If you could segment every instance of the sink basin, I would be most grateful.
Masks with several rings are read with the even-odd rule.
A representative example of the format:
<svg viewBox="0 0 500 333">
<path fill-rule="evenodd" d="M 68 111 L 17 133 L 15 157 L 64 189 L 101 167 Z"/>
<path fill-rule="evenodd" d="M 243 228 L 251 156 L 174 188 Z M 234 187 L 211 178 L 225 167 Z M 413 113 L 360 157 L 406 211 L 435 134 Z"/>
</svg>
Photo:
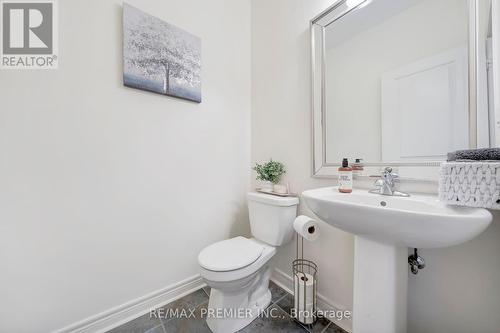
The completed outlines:
<svg viewBox="0 0 500 333">
<path fill-rule="evenodd" d="M 451 246 L 470 240 L 485 230 L 491 222 L 492 215 L 484 209 L 448 206 L 438 201 L 436 196 L 414 195 L 407 197 L 384 196 L 370 193 L 366 190 L 355 190 L 349 194 L 339 193 L 337 187 L 329 187 L 303 191 L 302 198 L 310 209 L 321 219 L 331 225 L 351 233 L 355 234 L 354 245 L 353 333 L 383 332 L 388 333 L 405 333 L 407 329 L 408 247 L 423 248 L 433 248 Z M 427 266 L 426 270 L 433 269 Z"/>
<path fill-rule="evenodd" d="M 465 242 L 477 236 L 487 228 L 492 219 L 491 213 L 484 209 L 450 206 L 441 203 L 435 196 L 419 195 L 413 195 L 406 197 L 385 196 L 370 193 L 366 190 L 353 190 L 352 194 L 339 193 L 337 187 L 328 187 L 305 191 L 301 194 L 309 208 L 322 220 L 345 231 L 374 240 L 399 246 L 418 248 L 434 248 L 451 246 Z"/>
</svg>

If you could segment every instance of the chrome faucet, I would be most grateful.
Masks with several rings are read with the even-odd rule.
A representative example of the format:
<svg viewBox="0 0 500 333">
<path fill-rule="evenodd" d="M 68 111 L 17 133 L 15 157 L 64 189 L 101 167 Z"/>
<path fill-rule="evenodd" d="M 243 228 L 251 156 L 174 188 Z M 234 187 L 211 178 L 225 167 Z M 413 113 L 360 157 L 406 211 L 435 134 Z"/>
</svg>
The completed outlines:
<svg viewBox="0 0 500 333">
<path fill-rule="evenodd" d="M 394 170 L 390 167 L 386 167 L 382 173 L 380 177 L 374 184 L 376 188 L 369 191 L 371 193 L 389 196 L 398 196 L 409 197 L 410 195 L 406 193 L 395 190 L 395 184 L 398 180 L 399 176 L 398 174 L 391 172 Z"/>
</svg>

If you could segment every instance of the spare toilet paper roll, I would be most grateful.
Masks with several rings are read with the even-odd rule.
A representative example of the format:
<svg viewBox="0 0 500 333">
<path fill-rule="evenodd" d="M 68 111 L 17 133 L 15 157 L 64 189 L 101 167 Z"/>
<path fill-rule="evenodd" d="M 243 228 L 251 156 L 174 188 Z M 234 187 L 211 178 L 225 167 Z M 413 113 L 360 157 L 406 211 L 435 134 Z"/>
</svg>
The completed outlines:
<svg viewBox="0 0 500 333">
<path fill-rule="evenodd" d="M 296 319 L 305 324 L 311 324 L 314 320 L 314 283 L 313 276 L 309 274 L 305 273 L 297 273 L 294 277 L 294 293 L 295 295 L 294 300 L 294 304 Z"/>
<path fill-rule="evenodd" d="M 307 273 L 296 273 L 294 277 L 294 295 L 299 296 L 294 299 L 297 304 L 297 300 L 299 303 L 306 304 L 313 303 L 314 299 L 314 291 L 313 286 L 314 288 L 314 283 L 313 276 Z"/>
<path fill-rule="evenodd" d="M 300 215 L 295 219 L 293 224 L 295 230 L 298 234 L 304 238 L 309 241 L 314 241 L 318 238 L 319 234 L 319 227 L 318 222 L 304 215 Z"/>
</svg>

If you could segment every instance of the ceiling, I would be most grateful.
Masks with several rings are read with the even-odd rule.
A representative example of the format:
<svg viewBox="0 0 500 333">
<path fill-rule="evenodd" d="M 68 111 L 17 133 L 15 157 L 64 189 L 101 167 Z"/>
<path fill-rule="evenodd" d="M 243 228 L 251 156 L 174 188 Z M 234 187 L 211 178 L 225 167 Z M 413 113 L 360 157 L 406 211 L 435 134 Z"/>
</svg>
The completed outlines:
<svg viewBox="0 0 500 333">
<path fill-rule="evenodd" d="M 327 49 L 331 48 L 346 40 L 354 35 L 370 28 L 403 11 L 412 6 L 413 6 L 425 0 L 373 0 L 361 8 L 357 9 L 334 22 L 326 27 L 326 33 L 325 40 Z"/>
</svg>

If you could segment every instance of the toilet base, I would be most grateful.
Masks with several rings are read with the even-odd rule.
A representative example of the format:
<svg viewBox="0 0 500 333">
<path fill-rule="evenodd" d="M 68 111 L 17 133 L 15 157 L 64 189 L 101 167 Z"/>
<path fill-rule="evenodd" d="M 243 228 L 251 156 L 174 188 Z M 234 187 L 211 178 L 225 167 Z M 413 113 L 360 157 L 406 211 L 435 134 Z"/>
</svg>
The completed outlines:
<svg viewBox="0 0 500 333">
<path fill-rule="evenodd" d="M 233 333 L 238 331 L 250 324 L 253 320 L 257 319 L 260 314 L 268 307 L 271 301 L 271 292 L 268 290 L 259 300 L 240 311 L 241 313 L 234 312 L 234 316 L 232 316 L 225 318 L 219 318 L 209 317 L 206 321 L 208 325 L 212 332 L 217 333 Z M 217 290 L 211 290 L 211 297 L 213 292 L 217 293 Z M 209 309 L 211 309 L 209 302 Z M 237 316 L 241 314 L 241 317 Z"/>
<path fill-rule="evenodd" d="M 271 303 L 271 293 L 269 289 L 270 268 L 266 267 L 260 273 L 255 276 L 253 282 L 238 290 L 224 290 L 216 289 L 212 287 L 208 305 L 206 322 L 210 329 L 215 333 L 234 333 L 248 325 L 254 320 L 258 318 Z"/>
</svg>

